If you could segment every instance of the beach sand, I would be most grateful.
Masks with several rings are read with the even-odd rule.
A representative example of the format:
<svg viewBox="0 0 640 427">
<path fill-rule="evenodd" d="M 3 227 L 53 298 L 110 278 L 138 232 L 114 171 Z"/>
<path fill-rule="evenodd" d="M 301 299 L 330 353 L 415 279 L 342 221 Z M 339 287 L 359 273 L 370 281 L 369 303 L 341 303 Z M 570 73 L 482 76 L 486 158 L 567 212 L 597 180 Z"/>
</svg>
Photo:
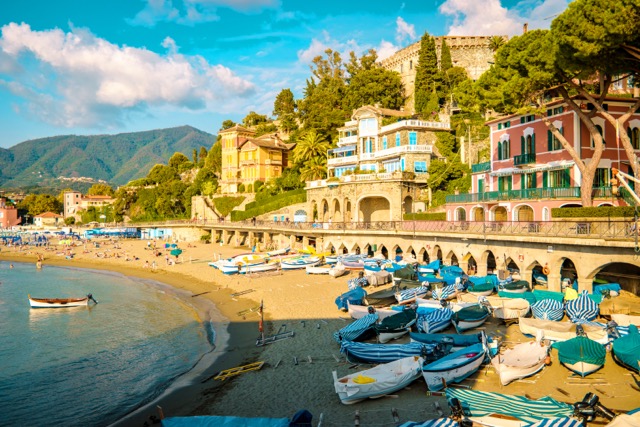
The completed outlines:
<svg viewBox="0 0 640 427">
<path fill-rule="evenodd" d="M 44 265 L 59 265 L 117 271 L 127 275 L 156 280 L 191 293 L 194 305 L 205 321 L 210 317 L 216 331 L 216 348 L 191 372 L 180 379 L 156 401 L 148 402 L 137 411 L 114 425 L 142 427 L 151 415 L 158 416 L 157 406 L 161 406 L 165 416 L 212 415 L 232 415 L 244 417 L 289 417 L 302 408 L 313 413 L 315 426 L 322 419 L 322 426 L 352 426 L 358 410 L 361 426 L 393 426 L 409 420 L 419 421 L 438 416 L 434 403 L 448 412 L 445 397 L 426 396 L 427 388 L 422 378 L 394 395 L 349 406 L 341 404 L 333 388 L 332 371 L 337 371 L 338 377 L 370 367 L 353 365 L 344 360 L 331 334 L 351 322 L 347 313 L 337 310 L 334 299 L 347 290 L 346 282 L 353 274 L 336 279 L 320 275 L 307 275 L 304 270 L 258 276 L 226 276 L 206 264 L 210 261 L 245 252 L 248 248 L 236 248 L 198 242 L 179 243 L 183 251 L 176 265 L 166 265 L 164 249 L 158 258 L 146 247 L 148 242 L 139 240 L 119 240 L 116 247 L 102 240 L 100 248 L 74 247 L 75 258 L 68 260 L 56 246 L 51 252 L 36 248 L 19 252 L 14 248 L 0 247 L 0 259 L 36 263 L 38 252 L 45 255 Z M 559 363 L 555 349 L 551 354 L 552 364 L 533 376 L 502 387 L 491 365 L 486 365 L 462 384 L 474 389 L 539 398 L 545 395 L 569 403 L 581 400 L 587 392 L 597 393 L 604 405 L 615 410 L 626 411 L 640 406 L 640 393 L 631 372 L 617 365 L 608 353 L 604 368 L 584 379 L 573 375 Z M 500 336 L 506 345 L 526 340 L 515 324 L 508 327 L 492 317 L 484 326 L 487 334 Z M 295 336 L 261 347 L 257 347 L 259 312 L 256 308 L 264 302 L 265 335 L 293 330 Z M 219 371 L 257 361 L 266 362 L 262 368 L 224 381 L 212 379 Z M 121 254 L 121 257 L 97 257 L 96 253 Z M 145 261 L 157 263 L 157 269 L 144 268 Z M 394 408 L 400 418 L 396 421 L 392 414 Z"/>
</svg>

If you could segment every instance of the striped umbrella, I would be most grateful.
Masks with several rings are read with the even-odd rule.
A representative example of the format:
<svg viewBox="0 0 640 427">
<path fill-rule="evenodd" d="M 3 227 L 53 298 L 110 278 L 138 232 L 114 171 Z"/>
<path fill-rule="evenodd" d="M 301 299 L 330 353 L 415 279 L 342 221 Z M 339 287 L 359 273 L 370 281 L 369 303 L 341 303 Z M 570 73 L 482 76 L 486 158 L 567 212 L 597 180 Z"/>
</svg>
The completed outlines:
<svg viewBox="0 0 640 427">
<path fill-rule="evenodd" d="M 576 299 L 567 302 L 566 307 L 566 312 L 572 322 L 576 322 L 578 320 L 585 320 L 592 321 L 599 315 L 599 305 L 590 298 L 587 291 L 583 290 L 581 295 Z"/>
</svg>

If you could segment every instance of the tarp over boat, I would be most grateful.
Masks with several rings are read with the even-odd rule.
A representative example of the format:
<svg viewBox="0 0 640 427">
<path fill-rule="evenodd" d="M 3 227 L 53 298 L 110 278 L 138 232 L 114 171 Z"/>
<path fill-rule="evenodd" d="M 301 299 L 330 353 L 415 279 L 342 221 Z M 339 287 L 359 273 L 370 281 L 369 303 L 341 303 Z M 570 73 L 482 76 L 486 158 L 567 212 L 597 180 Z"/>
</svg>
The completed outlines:
<svg viewBox="0 0 640 427">
<path fill-rule="evenodd" d="M 487 392 L 468 389 L 446 388 L 446 395 L 448 399 L 458 398 L 464 412 L 468 416 L 484 416 L 492 414 L 499 414 L 508 415 L 529 423 L 533 423 L 547 418 L 564 417 L 570 417 L 573 413 L 573 406 L 565 403 L 556 401 L 552 398 L 547 396 L 537 400 L 532 400 L 522 396 L 501 394 L 492 392 Z"/>
<path fill-rule="evenodd" d="M 599 312 L 598 304 L 591 299 L 586 289 L 578 298 L 567 302 L 565 309 L 568 317 L 574 322 L 578 320 L 584 320 L 591 321 L 595 319 Z"/>
<path fill-rule="evenodd" d="M 369 332 L 373 333 L 373 328 L 378 319 L 378 313 L 371 313 L 351 323 L 333 334 L 335 340 L 339 343 L 342 341 L 354 341 L 360 339 L 364 339 L 365 335 L 370 335 Z"/>
<path fill-rule="evenodd" d="M 558 355 L 560 362 L 567 364 L 575 364 L 579 362 L 584 362 L 596 365 L 603 365 L 606 357 L 606 350 L 604 346 L 586 337 L 579 336 L 566 341 L 554 342 L 551 347 L 558 350 Z"/>
<path fill-rule="evenodd" d="M 626 366 L 640 373 L 640 336 L 638 329 L 635 325 L 630 325 L 628 336 L 616 339 L 613 343 L 613 352 L 615 359 Z"/>
</svg>

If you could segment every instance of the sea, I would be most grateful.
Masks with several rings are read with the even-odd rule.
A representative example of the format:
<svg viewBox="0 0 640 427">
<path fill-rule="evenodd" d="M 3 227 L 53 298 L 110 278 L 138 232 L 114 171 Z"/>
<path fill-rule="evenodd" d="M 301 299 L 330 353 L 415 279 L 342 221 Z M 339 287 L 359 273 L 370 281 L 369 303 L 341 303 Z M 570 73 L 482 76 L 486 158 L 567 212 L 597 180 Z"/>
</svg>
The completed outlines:
<svg viewBox="0 0 640 427">
<path fill-rule="evenodd" d="M 175 294 L 172 288 L 157 282 L 128 277 L 112 272 L 49 266 L 45 265 L 41 270 L 35 269 L 35 263 L 0 262 L 0 426 L 107 426 L 160 395 L 175 379 L 191 370 L 206 353 L 213 351 L 214 331 L 209 322 L 203 322 L 185 297 Z M 52 309 L 31 309 L 26 296 L 49 298 L 82 297 L 90 293 L 99 303 L 88 307 Z"/>
</svg>

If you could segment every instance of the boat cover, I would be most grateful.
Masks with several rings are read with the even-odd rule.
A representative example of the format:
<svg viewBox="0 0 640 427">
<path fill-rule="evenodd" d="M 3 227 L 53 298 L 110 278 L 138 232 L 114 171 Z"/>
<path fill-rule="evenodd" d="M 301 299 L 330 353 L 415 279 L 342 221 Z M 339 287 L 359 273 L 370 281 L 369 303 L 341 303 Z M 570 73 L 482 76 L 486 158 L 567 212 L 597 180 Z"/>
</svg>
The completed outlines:
<svg viewBox="0 0 640 427">
<path fill-rule="evenodd" d="M 535 270 L 532 273 L 533 280 L 538 284 L 541 285 L 547 285 L 548 281 L 548 277 L 544 274 Z"/>
<path fill-rule="evenodd" d="M 576 322 L 578 320 L 586 320 L 591 321 L 595 319 L 599 312 L 598 304 L 590 298 L 588 293 L 585 289 L 578 298 L 567 302 L 565 309 L 568 316 L 572 322 Z"/>
<path fill-rule="evenodd" d="M 345 293 L 341 295 L 336 298 L 335 302 L 339 309 L 344 310 L 348 309 L 347 301 L 348 302 L 354 305 L 363 305 L 364 299 L 367 295 L 367 292 L 362 288 L 356 288 Z"/>
<path fill-rule="evenodd" d="M 422 282 L 423 281 L 427 281 L 430 283 L 445 283 L 444 279 L 436 277 L 434 274 L 426 274 L 418 273 L 417 277 L 418 281 Z"/>
<path fill-rule="evenodd" d="M 161 423 L 163 427 L 289 427 L 290 423 L 289 418 L 249 418 L 230 416 L 193 416 L 189 417 L 172 417 L 164 418 Z"/>
<path fill-rule="evenodd" d="M 532 291 L 537 302 L 546 299 L 551 299 L 562 303 L 564 300 L 564 295 L 562 292 L 558 292 L 546 290 L 536 290 Z"/>
<path fill-rule="evenodd" d="M 486 276 L 472 276 L 468 277 L 468 281 L 473 284 L 474 289 L 476 289 L 478 285 L 486 285 L 491 284 L 493 288 L 497 288 L 498 280 L 497 276 L 493 275 L 488 275 Z M 480 290 L 489 290 L 487 288 Z"/>
<path fill-rule="evenodd" d="M 564 316 L 564 308 L 563 303 L 553 299 L 542 299 L 531 305 L 531 310 L 535 318 L 540 319 L 557 321 L 561 320 Z"/>
<path fill-rule="evenodd" d="M 449 418 L 438 418 L 436 419 L 427 420 L 422 422 L 417 422 L 409 421 L 402 424 L 397 427 L 459 427 L 459 423 Z"/>
<path fill-rule="evenodd" d="M 355 361 L 367 363 L 386 363 L 410 356 L 420 356 L 425 358 L 425 360 L 434 360 L 436 357 L 436 352 L 437 344 L 429 344 L 414 342 L 403 344 L 387 344 L 363 343 L 347 341 L 341 342 L 341 353 L 345 354 L 350 361 Z"/>
<path fill-rule="evenodd" d="M 396 297 L 397 302 L 401 304 L 408 301 L 414 300 L 415 298 L 425 296 L 429 292 L 430 288 L 428 284 L 424 285 L 417 288 L 401 290 L 395 294 L 395 299 Z"/>
<path fill-rule="evenodd" d="M 456 286 L 452 284 L 444 287 L 440 289 L 436 289 L 432 291 L 432 298 L 435 299 L 439 300 L 446 299 L 450 297 L 455 294 L 456 290 Z"/>
<path fill-rule="evenodd" d="M 339 343 L 343 341 L 354 341 L 363 338 L 369 331 L 373 332 L 373 327 L 378 319 L 378 313 L 371 313 L 351 323 L 333 334 L 335 340 Z"/>
<path fill-rule="evenodd" d="M 407 279 L 411 280 L 415 280 L 416 278 L 416 272 L 413 267 L 412 265 L 407 265 L 402 268 L 395 271 L 394 273 L 394 277 L 397 278 Z"/>
<path fill-rule="evenodd" d="M 507 298 L 519 298 L 526 299 L 530 304 L 531 305 L 535 303 L 536 302 L 536 298 L 533 292 L 526 292 L 520 293 L 505 291 L 499 291 L 498 294 L 500 297 Z"/>
<path fill-rule="evenodd" d="M 481 281 L 475 282 L 472 281 L 472 285 L 467 288 L 468 293 L 469 292 L 482 292 L 491 291 L 495 288 L 493 283 L 489 281 L 479 282 Z M 468 278 L 471 282 L 472 277 Z M 477 279 L 479 278 L 474 278 Z"/>
<path fill-rule="evenodd" d="M 434 271 L 434 272 L 439 270 L 441 268 L 442 264 L 440 260 L 438 259 L 431 262 L 425 266 L 426 269 L 430 269 Z"/>
<path fill-rule="evenodd" d="M 603 365 L 605 362 L 606 354 L 606 350 L 604 346 L 586 337 L 579 336 L 566 341 L 556 342 L 552 344 L 552 348 L 556 348 L 558 351 L 558 355 L 560 362 L 568 364 L 574 364 L 580 362 L 584 362 L 596 365 Z"/>
<path fill-rule="evenodd" d="M 456 321 L 476 321 L 481 319 L 485 317 L 489 314 L 487 310 L 484 306 L 478 305 L 472 305 L 474 306 L 465 307 L 454 313 L 453 320 Z"/>
<path fill-rule="evenodd" d="M 411 340 L 417 342 L 435 344 L 450 340 L 454 347 L 464 347 L 480 343 L 482 343 L 482 333 L 474 334 L 440 334 L 422 333 L 410 332 L 410 336 Z"/>
<path fill-rule="evenodd" d="M 524 288 L 530 289 L 529 283 L 525 280 L 517 280 L 519 281 L 508 282 L 504 282 L 499 285 L 500 289 L 509 292 L 509 291 L 518 290 Z"/>
<path fill-rule="evenodd" d="M 572 415 L 574 410 L 572 405 L 557 401 L 552 398 L 547 396 L 537 400 L 532 400 L 522 396 L 500 394 L 500 393 L 480 391 L 469 389 L 447 388 L 446 395 L 449 400 L 454 398 L 458 399 L 464 411 L 467 416 L 484 416 L 492 414 L 499 414 L 508 415 L 529 423 L 534 423 L 545 419 L 559 417 L 567 417 Z"/>
<path fill-rule="evenodd" d="M 455 276 L 462 276 L 464 273 L 463 269 L 458 266 L 441 266 L 440 268 L 441 276 L 443 276 L 443 278 L 445 274 L 449 274 Z"/>
<path fill-rule="evenodd" d="M 560 418 L 554 418 L 544 419 L 532 424 L 527 425 L 526 427 L 584 427 L 583 421 L 575 418 L 569 417 L 564 417 Z"/>
<path fill-rule="evenodd" d="M 454 312 L 450 309 L 446 308 L 418 307 L 417 314 L 417 329 L 422 332 L 426 333 L 439 331 L 445 328 L 449 325 Z M 427 330 L 424 329 L 426 325 Z"/>
<path fill-rule="evenodd" d="M 385 332 L 396 331 L 396 330 L 408 328 L 416 322 L 416 310 L 408 308 L 393 315 L 385 318 L 379 323 L 373 326 L 378 333 Z"/>
<path fill-rule="evenodd" d="M 609 283 L 605 284 L 601 284 L 595 285 L 594 283 L 593 289 L 593 293 L 596 294 L 601 294 L 605 293 L 602 291 L 610 291 L 608 292 L 614 291 L 618 293 L 619 294 L 621 290 L 621 285 L 617 283 Z"/>
<path fill-rule="evenodd" d="M 640 335 L 637 326 L 633 325 L 629 325 L 629 334 L 625 337 L 621 337 L 613 342 L 613 352 L 616 358 L 622 363 L 640 373 Z"/>
</svg>

